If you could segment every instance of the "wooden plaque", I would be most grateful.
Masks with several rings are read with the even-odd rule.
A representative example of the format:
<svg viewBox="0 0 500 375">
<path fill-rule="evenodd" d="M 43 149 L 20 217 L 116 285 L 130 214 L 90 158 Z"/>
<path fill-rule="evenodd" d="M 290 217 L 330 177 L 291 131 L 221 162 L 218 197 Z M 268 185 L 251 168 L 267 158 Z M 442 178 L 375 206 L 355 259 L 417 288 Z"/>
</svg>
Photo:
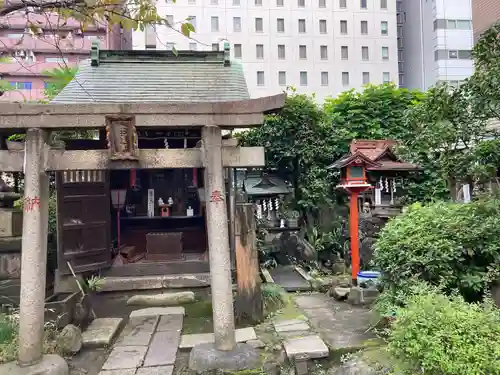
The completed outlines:
<svg viewBox="0 0 500 375">
<path fill-rule="evenodd" d="M 138 143 L 137 132 L 135 126 L 135 116 L 106 116 L 106 131 L 108 146 L 110 153 L 110 160 L 138 160 Z"/>
</svg>

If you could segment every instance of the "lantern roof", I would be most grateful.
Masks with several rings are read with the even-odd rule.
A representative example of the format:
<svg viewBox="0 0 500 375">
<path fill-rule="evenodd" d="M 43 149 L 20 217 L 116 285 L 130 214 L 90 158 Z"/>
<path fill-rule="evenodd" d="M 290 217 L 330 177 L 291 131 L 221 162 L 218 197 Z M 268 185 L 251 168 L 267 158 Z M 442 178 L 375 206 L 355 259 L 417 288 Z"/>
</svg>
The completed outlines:
<svg viewBox="0 0 500 375">
<path fill-rule="evenodd" d="M 350 164 L 353 164 L 356 159 L 362 159 L 368 171 L 408 171 L 417 170 L 421 169 L 418 165 L 402 161 L 393 151 L 398 142 L 393 140 L 352 140 L 350 147 L 350 153 L 344 156 L 327 168 L 342 168 Z"/>
</svg>

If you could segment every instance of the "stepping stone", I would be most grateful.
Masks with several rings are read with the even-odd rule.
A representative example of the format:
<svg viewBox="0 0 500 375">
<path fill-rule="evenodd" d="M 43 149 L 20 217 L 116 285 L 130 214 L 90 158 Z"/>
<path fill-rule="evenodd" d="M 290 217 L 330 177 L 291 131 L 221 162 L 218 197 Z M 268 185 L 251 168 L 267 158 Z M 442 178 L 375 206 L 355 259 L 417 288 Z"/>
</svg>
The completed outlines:
<svg viewBox="0 0 500 375">
<path fill-rule="evenodd" d="M 136 310 L 135 310 L 130 313 L 130 318 L 137 317 L 149 317 L 153 316 L 176 315 L 185 315 L 185 311 L 184 307 L 178 306 L 173 307 L 154 307 Z"/>
<path fill-rule="evenodd" d="M 274 327 L 277 333 L 291 332 L 304 331 L 309 331 L 310 328 L 308 324 L 304 321 L 296 319 L 292 319 L 294 320 L 276 321 L 273 323 Z"/>
<path fill-rule="evenodd" d="M 110 345 L 112 341 L 118 332 L 123 320 L 122 318 L 98 318 L 93 320 L 86 330 L 82 335 L 84 347 L 99 347 L 106 346 Z"/>
<path fill-rule="evenodd" d="M 146 354 L 148 347 L 146 346 L 118 346 L 113 349 L 108 358 L 104 364 L 101 370 L 111 370 L 134 369 L 140 367 Z"/>
<path fill-rule="evenodd" d="M 207 333 L 205 334 L 195 334 L 183 335 L 180 342 L 179 349 L 188 349 L 192 348 L 197 345 L 202 344 L 215 343 L 214 333 Z M 247 327 L 249 328 L 236 329 L 235 334 L 235 338 L 237 343 L 246 342 L 252 340 L 256 340 L 257 338 L 255 331 L 253 327 Z"/>
<path fill-rule="evenodd" d="M 144 361 L 144 367 L 172 365 L 174 365 L 180 340 L 180 330 L 175 332 L 169 331 L 155 333 Z"/>
<path fill-rule="evenodd" d="M 172 375 L 173 373 L 174 366 L 160 366 L 156 367 L 145 367 L 137 369 L 137 371 L 135 375 Z"/>
<path fill-rule="evenodd" d="M 154 317 L 135 317 L 130 319 L 127 325 L 120 336 L 117 340 L 115 346 L 148 346 L 157 326 L 159 321 L 159 316 Z"/>
<path fill-rule="evenodd" d="M 284 346 L 287 356 L 291 361 L 296 357 L 300 357 L 300 359 L 305 359 L 303 358 L 312 359 L 323 358 L 329 356 L 329 349 L 320 337 L 316 335 L 306 337 L 294 338 L 285 341 Z"/>
<path fill-rule="evenodd" d="M 126 305 L 133 305 L 154 306 L 159 307 L 172 306 L 176 306 L 184 304 L 193 303 L 195 300 L 195 294 L 191 291 L 186 291 L 184 292 L 170 293 L 166 293 L 151 295 L 135 295 L 129 298 Z"/>
<path fill-rule="evenodd" d="M 133 369 L 128 369 L 112 370 L 108 370 L 102 371 L 98 374 L 101 375 L 134 375 L 136 374 L 136 370 L 135 368 Z"/>
</svg>

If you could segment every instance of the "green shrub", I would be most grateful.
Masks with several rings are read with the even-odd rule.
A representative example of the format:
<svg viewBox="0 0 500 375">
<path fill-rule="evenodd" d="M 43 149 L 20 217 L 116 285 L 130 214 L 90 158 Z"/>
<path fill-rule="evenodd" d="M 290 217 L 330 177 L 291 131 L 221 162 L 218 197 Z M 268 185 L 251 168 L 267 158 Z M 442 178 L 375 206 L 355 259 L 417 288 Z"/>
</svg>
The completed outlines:
<svg viewBox="0 0 500 375">
<path fill-rule="evenodd" d="M 267 315 L 286 306 L 291 300 L 288 294 L 282 287 L 277 284 L 271 283 L 266 283 L 261 286 L 262 299 L 264 312 Z"/>
<path fill-rule="evenodd" d="M 389 287 L 401 287 L 408 279 L 413 278 L 442 286 L 445 291 L 459 290 L 467 300 L 479 300 L 494 279 L 494 271 L 500 269 L 500 242 L 497 237 L 500 232 L 500 202 L 496 199 L 484 199 L 467 204 L 437 203 L 426 206 L 412 205 L 407 212 L 390 221 L 382 230 L 375 246 L 374 264 L 383 271 L 384 283 Z"/>
<path fill-rule="evenodd" d="M 391 328 L 388 346 L 389 353 L 393 356 L 397 363 L 405 363 L 404 368 L 399 369 L 398 373 L 402 375 L 424 374 L 429 375 L 500 375 L 500 313 L 492 304 L 482 305 L 465 302 L 461 296 L 450 297 L 433 292 L 427 294 L 419 294 L 409 297 L 407 308 L 401 308 L 396 311 L 397 317 Z"/>
</svg>

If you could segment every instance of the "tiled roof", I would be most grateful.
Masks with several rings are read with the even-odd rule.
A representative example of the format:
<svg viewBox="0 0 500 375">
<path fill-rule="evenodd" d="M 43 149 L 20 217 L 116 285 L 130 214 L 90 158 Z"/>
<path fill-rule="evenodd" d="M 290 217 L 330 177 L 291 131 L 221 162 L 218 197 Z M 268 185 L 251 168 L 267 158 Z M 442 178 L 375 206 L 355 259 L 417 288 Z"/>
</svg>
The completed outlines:
<svg viewBox="0 0 500 375">
<path fill-rule="evenodd" d="M 246 193 L 250 196 L 261 196 L 284 195 L 289 194 L 293 192 L 291 188 L 280 178 L 276 176 L 272 176 L 268 175 L 261 176 L 249 174 L 244 181 L 244 186 Z"/>
<path fill-rule="evenodd" d="M 229 61 L 228 50 L 216 52 L 179 51 L 177 56 L 169 51 L 100 51 L 93 48 L 92 59 L 81 63 L 75 79 L 71 81 L 53 101 L 53 103 L 83 103 L 96 102 L 101 103 L 154 102 L 168 101 L 173 102 L 213 102 L 246 100 L 250 98 L 241 64 Z"/>
</svg>

